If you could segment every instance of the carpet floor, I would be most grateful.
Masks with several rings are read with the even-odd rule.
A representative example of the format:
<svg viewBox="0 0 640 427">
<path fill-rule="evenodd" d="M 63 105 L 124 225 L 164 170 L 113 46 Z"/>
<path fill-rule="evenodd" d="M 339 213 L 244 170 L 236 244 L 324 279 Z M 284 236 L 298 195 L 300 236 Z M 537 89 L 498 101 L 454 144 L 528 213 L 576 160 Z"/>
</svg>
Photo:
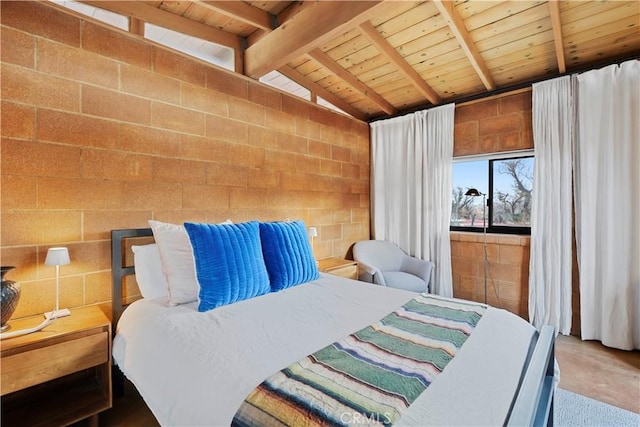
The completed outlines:
<svg viewBox="0 0 640 427">
<path fill-rule="evenodd" d="M 554 417 L 554 424 L 560 427 L 579 426 L 583 427 L 588 426 L 600 427 L 609 426 L 625 426 L 640 427 L 640 414 L 629 411 L 562 389 L 557 389 L 555 394 Z"/>
</svg>

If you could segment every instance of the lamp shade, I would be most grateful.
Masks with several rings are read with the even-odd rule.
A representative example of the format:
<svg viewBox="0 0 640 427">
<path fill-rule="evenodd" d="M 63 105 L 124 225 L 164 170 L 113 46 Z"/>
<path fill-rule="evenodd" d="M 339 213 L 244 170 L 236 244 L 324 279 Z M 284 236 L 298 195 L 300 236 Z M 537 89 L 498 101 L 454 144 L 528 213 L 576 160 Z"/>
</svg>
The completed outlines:
<svg viewBox="0 0 640 427">
<path fill-rule="evenodd" d="M 470 196 L 475 197 L 483 195 L 484 194 L 480 192 L 475 188 L 469 188 L 467 192 L 466 191 L 465 196 Z"/>
<path fill-rule="evenodd" d="M 309 227 L 308 230 L 308 235 L 311 237 L 318 237 L 318 232 L 316 227 Z"/>
<path fill-rule="evenodd" d="M 45 265 L 55 266 L 56 265 L 63 265 L 70 264 L 70 259 L 67 247 L 54 247 L 48 249 L 47 255 L 45 261 Z"/>
</svg>

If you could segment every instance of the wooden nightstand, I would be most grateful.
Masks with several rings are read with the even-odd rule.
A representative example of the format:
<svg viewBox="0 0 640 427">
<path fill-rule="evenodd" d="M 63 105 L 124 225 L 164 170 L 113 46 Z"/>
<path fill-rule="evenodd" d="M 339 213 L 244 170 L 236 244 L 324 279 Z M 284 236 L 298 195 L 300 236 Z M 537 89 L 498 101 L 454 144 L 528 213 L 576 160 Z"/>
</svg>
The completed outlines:
<svg viewBox="0 0 640 427">
<path fill-rule="evenodd" d="M 23 426 L 67 425 L 89 417 L 97 425 L 97 413 L 112 407 L 111 387 L 111 323 L 97 306 L 90 306 L 71 310 L 71 316 L 60 318 L 39 332 L 0 341 L 1 387 L 2 404 L 1 413 L 3 426 Z M 11 321 L 11 332 L 35 326 L 43 320 L 43 315 Z"/>
<path fill-rule="evenodd" d="M 318 261 L 318 267 L 319 271 L 342 277 L 358 280 L 358 267 L 356 261 L 339 258 L 326 258 Z"/>
</svg>

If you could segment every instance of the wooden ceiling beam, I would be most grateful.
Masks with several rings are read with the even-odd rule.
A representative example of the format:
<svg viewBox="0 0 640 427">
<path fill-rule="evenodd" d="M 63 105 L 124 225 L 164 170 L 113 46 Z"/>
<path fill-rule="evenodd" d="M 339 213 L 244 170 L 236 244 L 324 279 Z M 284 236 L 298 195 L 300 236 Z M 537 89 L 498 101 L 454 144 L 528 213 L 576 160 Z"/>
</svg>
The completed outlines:
<svg viewBox="0 0 640 427">
<path fill-rule="evenodd" d="M 564 52 L 564 47 L 560 15 L 559 2 L 556 0 L 547 1 L 549 5 L 553 36 L 559 72 L 564 74 L 566 71 L 566 64 Z"/>
<path fill-rule="evenodd" d="M 321 44 L 352 27 L 370 18 L 369 14 L 381 1 L 323 1 L 315 2 L 290 19 L 246 49 L 245 54 L 245 72 L 249 77 L 258 78 L 272 70 L 280 68 L 291 61 L 321 45 Z"/>
<path fill-rule="evenodd" d="M 144 22 L 138 19 L 131 17 L 129 17 L 128 22 L 129 20 L 128 26 L 129 32 L 142 36 L 144 36 L 145 29 Z"/>
<path fill-rule="evenodd" d="M 288 6 L 277 15 L 277 20 L 280 26 L 283 24 L 296 15 L 303 11 L 309 7 L 313 4 L 313 2 L 305 1 L 296 1 Z"/>
<path fill-rule="evenodd" d="M 260 29 L 268 31 L 272 31 L 272 15 L 256 7 L 240 1 L 210 1 L 196 0 L 194 3 L 242 22 Z"/>
<path fill-rule="evenodd" d="M 495 89 L 495 83 L 485 63 L 467 30 L 462 19 L 456 11 L 454 7 L 454 2 L 447 0 L 432 0 L 443 18 L 446 22 L 458 41 L 462 49 L 487 90 L 491 90 Z"/>
<path fill-rule="evenodd" d="M 368 99 L 381 108 L 385 113 L 392 115 L 397 113 L 397 110 L 388 102 L 372 89 L 366 85 L 342 67 L 319 48 L 317 48 L 308 53 L 309 56 L 333 73 L 339 78 L 362 94 Z"/>
<path fill-rule="evenodd" d="M 425 98 L 435 105 L 440 103 L 441 99 L 438 95 L 424 80 L 405 60 L 397 51 L 378 31 L 369 21 L 360 24 L 360 28 L 369 40 L 397 69 L 403 73 Z"/>
<path fill-rule="evenodd" d="M 137 1 L 104 1 L 82 0 L 81 2 L 128 17 L 151 23 L 155 25 L 208 41 L 232 48 L 240 51 L 242 44 L 240 37 L 206 25 L 196 22 Z"/>
<path fill-rule="evenodd" d="M 309 90 L 314 94 L 321 97 L 341 110 L 362 121 L 366 121 L 366 115 L 330 92 L 318 84 L 309 79 L 297 71 L 292 67 L 288 65 L 285 65 L 276 70 L 295 82 Z"/>
</svg>

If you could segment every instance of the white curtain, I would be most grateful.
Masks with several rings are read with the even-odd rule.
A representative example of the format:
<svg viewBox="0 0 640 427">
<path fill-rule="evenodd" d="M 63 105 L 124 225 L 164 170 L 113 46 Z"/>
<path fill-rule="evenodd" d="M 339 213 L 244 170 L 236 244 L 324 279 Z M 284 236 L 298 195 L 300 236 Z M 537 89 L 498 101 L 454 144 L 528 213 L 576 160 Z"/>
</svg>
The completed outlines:
<svg viewBox="0 0 640 427">
<path fill-rule="evenodd" d="M 435 265 L 432 293 L 447 296 L 453 296 L 449 228 L 451 208 L 451 168 L 453 152 L 454 103 L 396 118 L 371 123 L 372 154 L 371 177 L 372 225 L 374 239 L 392 241 L 411 256 L 432 261 Z"/>
<path fill-rule="evenodd" d="M 576 235 L 580 281 L 581 328 L 582 339 L 599 339 L 605 345 L 622 349 L 640 349 L 640 61 L 635 60 L 577 75 L 578 87 L 578 137 L 575 144 L 574 161 L 576 217 Z"/>
<path fill-rule="evenodd" d="M 535 152 L 534 178 L 531 219 L 531 241 L 529 279 L 529 320 L 538 330 L 545 324 L 553 325 L 558 333 L 568 335 L 571 329 L 572 307 L 571 303 L 572 293 L 572 160 L 573 114 L 574 110 L 571 77 L 567 76 L 533 85 L 532 98 L 533 132 Z"/>
</svg>

